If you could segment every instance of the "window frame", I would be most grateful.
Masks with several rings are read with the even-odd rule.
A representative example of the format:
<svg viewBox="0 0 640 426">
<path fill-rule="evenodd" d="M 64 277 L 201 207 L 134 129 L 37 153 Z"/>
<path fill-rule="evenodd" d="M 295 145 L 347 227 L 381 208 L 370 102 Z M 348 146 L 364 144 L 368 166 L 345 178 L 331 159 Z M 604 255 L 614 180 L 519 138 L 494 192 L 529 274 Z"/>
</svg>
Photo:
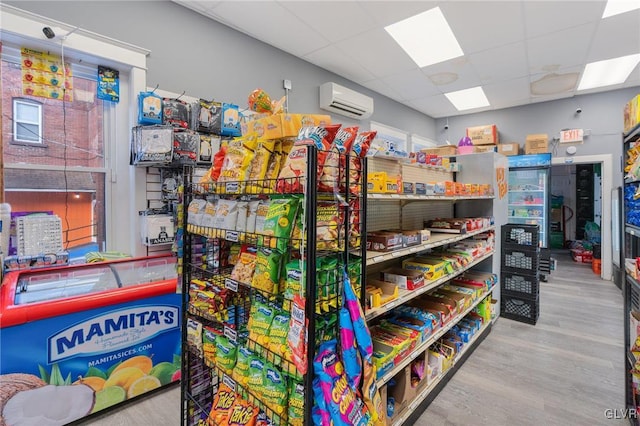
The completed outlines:
<svg viewBox="0 0 640 426">
<path fill-rule="evenodd" d="M 12 143 L 15 144 L 36 146 L 40 145 L 44 146 L 43 133 L 44 122 L 43 111 L 43 103 L 31 99 L 20 97 L 12 97 Z M 19 104 L 34 106 L 38 107 L 38 114 L 39 122 L 36 123 L 18 119 L 17 106 Z M 38 126 L 38 141 L 22 139 L 18 139 L 18 132 L 17 128 L 20 123 Z"/>
</svg>

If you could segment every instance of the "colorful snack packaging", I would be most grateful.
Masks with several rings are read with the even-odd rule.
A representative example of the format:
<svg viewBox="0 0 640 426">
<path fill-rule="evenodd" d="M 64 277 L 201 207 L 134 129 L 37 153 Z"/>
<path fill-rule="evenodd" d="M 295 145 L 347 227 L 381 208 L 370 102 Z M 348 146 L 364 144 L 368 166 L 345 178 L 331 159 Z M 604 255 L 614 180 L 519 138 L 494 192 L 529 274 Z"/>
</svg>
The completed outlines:
<svg viewBox="0 0 640 426">
<path fill-rule="evenodd" d="M 259 203 L 257 207 L 256 212 L 255 226 L 254 233 L 259 234 L 263 234 L 264 232 L 265 221 L 268 213 L 271 201 L 265 200 Z"/>
<path fill-rule="evenodd" d="M 274 147 L 273 152 L 269 159 L 269 163 L 264 177 L 265 181 L 261 184 L 266 193 L 270 193 L 275 192 L 276 180 L 278 176 L 280 171 L 280 167 L 283 161 L 282 144 L 282 140 L 277 140 Z"/>
<path fill-rule="evenodd" d="M 250 358 L 249 366 L 249 370 L 247 382 L 247 386 L 255 393 L 261 392 L 264 385 L 264 375 L 265 363 L 260 357 L 255 356 Z"/>
<path fill-rule="evenodd" d="M 287 337 L 289 330 L 290 315 L 285 312 L 278 312 L 273 319 L 269 331 L 269 350 L 278 355 L 288 360 L 292 359 L 287 343 Z"/>
<path fill-rule="evenodd" d="M 269 363 L 266 363 L 266 368 L 264 372 L 264 395 L 268 406 L 269 406 L 279 415 L 283 415 L 285 411 L 288 398 L 287 386 L 283 377 L 279 370 Z"/>
<path fill-rule="evenodd" d="M 188 228 L 189 232 L 194 232 L 196 226 L 201 226 L 202 221 L 205 210 L 206 200 L 200 199 L 193 199 L 189 204 L 187 211 L 187 220 Z"/>
<path fill-rule="evenodd" d="M 229 183 L 224 188 L 220 188 L 221 192 L 232 193 L 239 193 L 244 190 L 244 186 L 238 183 L 247 181 L 251 163 L 254 157 L 257 141 L 257 136 L 254 134 L 235 139 L 229 144 L 218 181 L 220 183 Z"/>
<path fill-rule="evenodd" d="M 275 140 L 258 140 L 256 147 L 255 153 L 248 176 L 249 185 L 248 190 L 249 193 L 257 193 L 262 192 L 263 185 L 269 164 L 270 157 L 273 153 L 276 142 Z"/>
<path fill-rule="evenodd" d="M 248 208 L 249 210 L 248 202 L 244 201 L 239 201 L 241 202 L 237 202 L 237 217 L 236 221 L 235 230 L 239 232 L 246 232 L 247 230 Z"/>
<path fill-rule="evenodd" d="M 335 426 L 363 426 L 371 424 L 371 418 L 367 408 L 364 403 L 358 396 L 354 390 L 349 386 L 347 378 L 344 372 L 344 368 L 337 353 L 337 342 L 334 340 L 323 343 L 318 349 L 318 353 L 314 360 L 314 371 L 317 376 L 327 410 L 330 414 Z"/>
<path fill-rule="evenodd" d="M 354 389 L 358 389 L 360 385 L 361 375 L 362 374 L 360 362 L 357 351 L 353 326 L 349 312 L 345 307 L 341 307 L 339 315 L 340 321 L 340 341 L 342 349 L 342 357 L 344 364 L 345 372 L 349 385 Z"/>
<path fill-rule="evenodd" d="M 226 155 L 228 147 L 228 145 L 220 146 L 220 150 L 214 154 L 213 163 L 212 167 L 210 168 L 209 175 L 211 182 L 217 182 L 220 176 Z"/>
<path fill-rule="evenodd" d="M 305 292 L 305 283 L 302 268 L 302 264 L 303 260 L 297 259 L 293 259 L 285 265 L 285 276 L 284 297 L 289 300 L 292 300 L 296 294 L 301 294 L 304 298 Z"/>
<path fill-rule="evenodd" d="M 237 361 L 232 373 L 232 378 L 243 386 L 246 386 L 249 376 L 249 371 L 251 359 L 254 357 L 254 353 L 244 346 L 239 346 L 237 352 Z"/>
<path fill-rule="evenodd" d="M 238 213 L 238 201 L 232 200 L 223 199 L 219 199 L 216 206 L 215 213 L 215 227 L 219 230 L 235 230 L 237 221 Z"/>
<path fill-rule="evenodd" d="M 216 338 L 221 334 L 211 327 L 205 326 L 203 330 L 202 339 L 202 345 L 203 353 L 205 360 L 209 360 L 211 362 L 215 362 L 216 346 Z"/>
<path fill-rule="evenodd" d="M 287 339 L 287 343 L 291 351 L 294 364 L 301 375 L 307 374 L 307 363 L 306 361 L 308 336 L 306 332 L 308 321 L 305 314 L 305 298 L 296 293 L 291 304 L 291 319 Z"/>
<path fill-rule="evenodd" d="M 261 302 L 254 302 L 255 310 L 251 316 L 251 321 L 249 329 L 249 339 L 254 341 L 261 345 L 261 346 L 268 347 L 269 343 L 269 329 L 275 316 L 275 312 L 273 308 Z"/>
<path fill-rule="evenodd" d="M 247 218 L 246 225 L 246 233 L 255 233 L 256 219 L 257 215 L 257 211 L 260 204 L 259 199 L 254 201 L 249 201 L 248 206 Z"/>
<path fill-rule="evenodd" d="M 236 281 L 247 284 L 251 283 L 252 278 L 255 271 L 256 261 L 256 248 L 248 245 L 243 245 L 238 260 L 231 273 L 230 278 Z"/>
<path fill-rule="evenodd" d="M 259 409 L 253 406 L 247 402 L 238 398 L 229 411 L 228 423 L 222 426 L 255 426 L 258 417 Z"/>
<path fill-rule="evenodd" d="M 284 198 L 280 199 L 272 199 L 266 215 L 262 234 L 275 237 L 267 239 L 268 247 L 275 248 L 283 252 L 287 250 L 298 208 L 300 202 L 298 198 Z"/>
<path fill-rule="evenodd" d="M 203 349 L 202 324 L 198 321 L 189 318 L 187 321 L 187 338 L 188 344 L 195 348 L 198 354 L 203 354 Z"/>
<path fill-rule="evenodd" d="M 351 150 L 351 146 L 357 135 L 359 126 L 351 127 L 341 128 L 335 136 L 331 149 L 327 156 L 318 180 L 318 191 L 333 192 L 338 190 L 338 182 L 340 178 L 341 162 L 341 156 L 346 157 Z M 346 163 L 343 161 L 343 165 Z"/>
<path fill-rule="evenodd" d="M 314 421 L 314 425 L 327 426 L 333 426 L 333 422 L 331 418 L 331 414 L 329 413 L 321 385 L 320 379 L 316 377 L 313 381 L 313 385 L 314 399 L 315 404 L 313 408 L 312 415 Z"/>
<path fill-rule="evenodd" d="M 359 193 L 362 189 L 358 187 L 358 183 L 361 179 L 362 167 L 362 160 L 366 155 L 369 150 L 371 144 L 377 133 L 376 131 L 371 131 L 367 132 L 361 132 L 354 140 L 349 156 L 349 171 L 350 175 L 348 179 L 349 181 L 350 191 L 355 194 Z"/>
<path fill-rule="evenodd" d="M 379 390 L 376 381 L 376 370 L 374 365 L 369 362 L 365 362 L 363 368 L 363 379 L 362 392 L 364 401 L 368 408 L 374 425 L 377 426 L 386 426 L 386 408 L 381 398 Z"/>
<path fill-rule="evenodd" d="M 371 362 L 373 351 L 373 344 L 370 332 L 365 320 L 364 312 L 357 296 L 354 291 L 346 271 L 343 271 L 343 284 L 344 296 L 343 304 L 348 309 L 351 319 L 358 349 L 361 355 L 366 362 Z"/>
<path fill-rule="evenodd" d="M 225 384 L 221 383 L 214 399 L 208 419 L 208 426 L 218 426 L 223 424 L 227 424 L 229 417 L 231 408 L 238 397 L 235 391 L 234 391 Z"/>
<path fill-rule="evenodd" d="M 318 250 L 341 250 L 339 238 L 339 213 L 338 206 L 333 202 L 326 202 L 320 201 L 317 205 L 316 230 L 317 236 L 316 246 Z"/>
<path fill-rule="evenodd" d="M 302 127 L 292 149 L 288 156 L 284 166 L 280 172 L 276 188 L 277 192 L 282 193 L 292 193 L 301 192 L 307 183 L 305 179 L 307 164 L 308 146 L 315 146 L 318 150 L 317 155 L 318 177 L 321 174 L 323 165 L 332 143 L 341 125 L 335 124 L 333 125 Z"/>
<path fill-rule="evenodd" d="M 232 371 L 236 363 L 236 356 L 237 348 L 235 344 L 230 341 L 227 337 L 221 335 L 216 337 L 216 350 L 215 361 L 216 365 L 222 369 L 226 373 L 230 375 L 232 374 Z"/>
<path fill-rule="evenodd" d="M 290 380 L 289 389 L 288 421 L 291 426 L 304 426 L 304 417 L 305 391 L 304 386 L 302 383 L 295 380 Z"/>
<path fill-rule="evenodd" d="M 270 293 L 275 294 L 278 292 L 283 255 L 279 251 L 266 248 L 261 248 L 257 251 L 255 272 L 251 281 L 251 287 Z"/>
</svg>

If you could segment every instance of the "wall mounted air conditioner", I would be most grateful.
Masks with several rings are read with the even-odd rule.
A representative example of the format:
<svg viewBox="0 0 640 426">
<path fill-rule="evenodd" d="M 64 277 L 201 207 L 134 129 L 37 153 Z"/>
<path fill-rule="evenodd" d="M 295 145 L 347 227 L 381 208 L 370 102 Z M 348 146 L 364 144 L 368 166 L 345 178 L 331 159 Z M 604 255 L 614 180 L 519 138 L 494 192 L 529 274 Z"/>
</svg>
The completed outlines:
<svg viewBox="0 0 640 426">
<path fill-rule="evenodd" d="M 332 82 L 328 82 L 320 85 L 320 108 L 324 109 L 333 113 L 338 114 L 357 119 L 365 119 L 371 116 L 374 110 L 374 106 L 373 99 L 367 96 Z"/>
</svg>

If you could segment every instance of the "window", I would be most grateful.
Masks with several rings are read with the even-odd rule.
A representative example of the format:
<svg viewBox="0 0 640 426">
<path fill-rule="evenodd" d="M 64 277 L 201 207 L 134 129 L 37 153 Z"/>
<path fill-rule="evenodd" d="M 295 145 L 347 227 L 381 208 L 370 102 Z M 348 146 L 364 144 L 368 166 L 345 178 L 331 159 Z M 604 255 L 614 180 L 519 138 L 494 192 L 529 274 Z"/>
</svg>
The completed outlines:
<svg viewBox="0 0 640 426">
<path fill-rule="evenodd" d="M 13 141 L 21 143 L 42 143 L 42 105 L 32 100 L 20 98 L 13 98 Z"/>
</svg>

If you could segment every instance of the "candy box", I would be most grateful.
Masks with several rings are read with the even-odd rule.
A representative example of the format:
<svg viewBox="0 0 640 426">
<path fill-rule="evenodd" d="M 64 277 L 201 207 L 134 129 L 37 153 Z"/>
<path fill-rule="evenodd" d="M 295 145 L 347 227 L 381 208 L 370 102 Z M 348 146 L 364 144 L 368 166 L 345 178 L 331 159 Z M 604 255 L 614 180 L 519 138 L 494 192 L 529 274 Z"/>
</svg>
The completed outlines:
<svg viewBox="0 0 640 426">
<path fill-rule="evenodd" d="M 402 184 L 402 194 L 414 194 L 415 192 L 415 184 L 416 183 L 403 181 Z"/>
<path fill-rule="evenodd" d="M 425 280 L 430 281 L 440 279 L 445 273 L 445 269 L 447 265 L 446 261 L 420 257 L 416 257 L 414 258 L 410 258 L 403 261 L 402 266 L 405 269 L 419 271 L 423 274 Z"/>
<path fill-rule="evenodd" d="M 423 272 L 399 268 L 389 268 L 381 271 L 381 277 L 383 281 L 391 282 L 397 284 L 399 288 L 406 290 L 413 290 L 421 287 L 425 284 Z"/>
<path fill-rule="evenodd" d="M 401 193 L 401 180 L 399 179 L 387 179 L 385 185 L 385 193 L 395 193 L 393 194 Z"/>
<path fill-rule="evenodd" d="M 246 122 L 246 131 L 242 131 L 245 134 L 256 132 L 259 137 L 266 139 L 277 139 L 287 137 L 296 137 L 302 127 L 326 125 L 331 124 L 331 118 L 329 115 L 307 114 L 286 114 L 284 113 L 267 116 L 254 120 Z"/>
<path fill-rule="evenodd" d="M 449 290 L 443 288 L 439 288 L 435 294 L 435 295 L 439 296 L 441 295 L 447 298 L 454 300 L 457 304 L 458 312 L 461 312 L 468 308 L 471 304 L 472 299 L 471 295 L 463 293 L 457 292 L 454 290 L 449 289 Z"/>
<path fill-rule="evenodd" d="M 417 183 L 419 182 L 415 183 L 415 194 L 418 195 L 427 195 L 427 184 L 425 183 Z"/>
<path fill-rule="evenodd" d="M 413 306 L 425 310 L 434 314 L 439 318 L 440 322 L 440 326 L 446 325 L 452 318 L 453 313 L 450 308 L 440 301 L 435 302 L 427 299 L 420 298 L 410 302 L 410 306 Z"/>
<path fill-rule="evenodd" d="M 458 301 L 446 296 L 439 293 L 433 293 L 420 296 L 420 301 L 430 301 L 444 304 L 450 311 L 453 316 L 461 312 L 462 312 L 463 300 Z"/>
<path fill-rule="evenodd" d="M 368 279 L 366 287 L 366 296 L 369 302 L 370 307 L 375 308 L 382 306 L 389 302 L 398 298 L 398 285 L 390 282 L 372 279 Z"/>
<path fill-rule="evenodd" d="M 403 247 L 403 235 L 399 233 L 391 232 L 376 232 L 372 233 L 367 233 L 367 250 L 383 252 L 399 249 Z"/>
<path fill-rule="evenodd" d="M 386 172 L 375 172 L 367 175 L 367 191 L 370 193 L 386 193 L 386 188 L 387 176 Z"/>
</svg>

